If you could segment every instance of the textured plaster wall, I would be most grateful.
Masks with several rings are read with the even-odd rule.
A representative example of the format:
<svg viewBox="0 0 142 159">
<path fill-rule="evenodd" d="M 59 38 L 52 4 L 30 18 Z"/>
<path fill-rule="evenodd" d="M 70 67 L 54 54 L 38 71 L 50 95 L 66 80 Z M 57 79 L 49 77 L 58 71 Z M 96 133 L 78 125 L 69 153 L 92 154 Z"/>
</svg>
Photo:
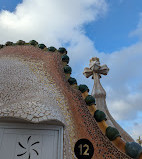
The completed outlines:
<svg viewBox="0 0 142 159">
<path fill-rule="evenodd" d="M 64 159 L 67 156 L 68 159 L 73 157 L 73 146 L 72 142 L 75 140 L 74 135 L 73 123 L 72 119 L 71 114 L 68 110 L 68 105 L 65 99 L 64 100 L 64 95 L 60 92 L 59 88 L 57 88 L 55 83 L 51 76 L 46 72 L 44 70 L 42 61 L 38 60 L 37 61 L 22 57 L 17 57 L 10 55 L 6 56 L 0 56 L 0 117 L 14 117 L 27 120 L 31 122 L 37 123 L 43 121 L 53 120 L 57 120 L 61 122 L 65 125 L 64 134 Z"/>
</svg>

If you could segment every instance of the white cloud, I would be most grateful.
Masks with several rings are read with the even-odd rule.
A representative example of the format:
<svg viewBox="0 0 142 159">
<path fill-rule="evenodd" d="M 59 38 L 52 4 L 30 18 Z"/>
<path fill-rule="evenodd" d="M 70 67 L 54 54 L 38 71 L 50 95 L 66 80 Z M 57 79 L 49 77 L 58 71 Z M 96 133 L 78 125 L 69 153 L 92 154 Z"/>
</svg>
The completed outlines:
<svg viewBox="0 0 142 159">
<path fill-rule="evenodd" d="M 125 85 L 128 89 L 129 85 L 131 86 L 134 86 L 140 82 L 139 78 L 142 78 L 141 66 L 142 52 L 142 42 L 140 42 L 129 47 L 121 49 L 120 51 L 117 51 L 107 55 L 105 53 L 105 55 L 103 54 L 105 62 L 109 65 L 110 69 L 110 71 L 108 75 L 109 79 L 107 77 L 106 83 L 110 84 L 108 80 L 112 79 L 111 84 L 113 87 L 114 88 L 120 88 L 122 84 L 123 88 Z M 134 82 L 135 79 L 135 84 Z"/>
<path fill-rule="evenodd" d="M 18 5 L 15 12 L 12 13 L 8 11 L 3 10 L 0 14 L 0 41 L 3 43 L 8 40 L 15 41 L 22 39 L 28 41 L 32 39 L 35 39 L 40 42 L 43 42 L 49 46 L 50 45 L 60 46 L 64 42 L 76 43 L 80 40 L 78 36 L 81 36 L 83 33 L 82 25 L 91 21 L 96 20 L 98 16 L 103 15 L 107 9 L 107 5 L 104 0 L 74 0 L 70 1 L 66 0 L 24 0 L 23 3 Z"/>
<path fill-rule="evenodd" d="M 142 72 L 141 70 L 142 66 L 141 62 L 142 56 L 142 41 L 141 43 L 142 37 L 142 13 L 140 13 L 140 19 L 137 26 L 136 30 L 132 31 L 129 36 L 138 36 L 139 38 L 139 42 L 128 47 L 123 47 L 120 51 L 116 51 L 108 55 L 104 54 L 102 54 L 102 59 L 107 63 L 110 68 L 110 71 L 108 75 L 104 80 L 103 78 L 103 84 L 105 87 L 107 91 L 107 100 L 109 109 L 114 117 L 118 120 L 120 121 L 124 121 L 124 122 L 128 120 L 131 121 L 137 119 L 138 119 L 138 113 L 142 113 Z"/>
<path fill-rule="evenodd" d="M 104 54 L 102 54 L 102 59 L 104 59 L 104 63 L 108 64 L 110 71 L 107 77 L 103 77 L 103 84 L 105 87 L 107 91 L 107 101 L 109 109 L 113 116 L 118 120 L 133 120 L 138 117 L 137 116 L 138 111 L 142 111 L 142 87 L 138 87 L 142 85 L 142 73 L 141 69 L 142 49 L 142 44 L 141 42 L 128 47 L 123 49 L 119 51 L 114 52 L 108 55 Z"/>
<path fill-rule="evenodd" d="M 97 20 L 97 18 L 105 14 L 107 10 L 107 5 L 105 0 L 74 0 L 70 1 L 66 0 L 24 0 L 23 3 L 18 5 L 15 12 L 3 11 L 0 14 L 0 43 L 4 43 L 7 41 L 11 41 L 15 42 L 20 39 L 28 42 L 29 40 L 34 39 L 41 43 L 45 43 L 48 47 L 52 45 L 58 48 L 58 47 L 67 43 L 68 47 L 69 55 L 71 60 L 70 64 L 73 69 L 73 77 L 77 78 L 78 83 L 87 84 L 91 89 L 93 85 L 92 79 L 86 79 L 82 74 L 84 67 L 89 66 L 89 59 L 94 56 L 99 56 L 102 64 L 107 64 L 110 69 L 108 76 L 102 78 L 102 82 L 107 91 L 107 100 L 108 106 L 112 114 L 116 119 L 120 120 L 133 119 L 137 118 L 138 111 L 142 111 L 141 105 L 142 103 L 142 73 L 141 69 L 142 49 L 142 43 L 140 42 L 136 44 L 126 48 L 124 48 L 119 51 L 114 52 L 110 54 L 100 53 L 95 49 L 92 41 L 85 35 L 83 27 L 84 24 Z M 142 34 L 141 27 L 142 29 L 142 17 L 137 28 L 135 34 Z"/>
<path fill-rule="evenodd" d="M 140 123 L 134 123 L 134 125 L 129 127 L 128 130 L 130 133 L 131 131 L 131 134 L 135 140 L 135 142 L 138 138 L 140 136 L 142 140 L 142 124 Z M 141 122 L 142 122 L 142 121 L 141 120 Z"/>
<path fill-rule="evenodd" d="M 115 119 L 120 121 L 127 120 L 135 120 L 140 112 L 142 113 L 142 93 L 138 93 L 133 95 L 130 93 L 128 94 L 127 94 L 121 98 L 114 99 L 109 98 L 108 102 L 109 108 L 109 109 L 112 113 Z"/>
<path fill-rule="evenodd" d="M 140 19 L 136 29 L 130 33 L 130 37 L 136 36 L 139 37 L 140 40 L 142 40 L 142 13 L 140 13 Z"/>
</svg>

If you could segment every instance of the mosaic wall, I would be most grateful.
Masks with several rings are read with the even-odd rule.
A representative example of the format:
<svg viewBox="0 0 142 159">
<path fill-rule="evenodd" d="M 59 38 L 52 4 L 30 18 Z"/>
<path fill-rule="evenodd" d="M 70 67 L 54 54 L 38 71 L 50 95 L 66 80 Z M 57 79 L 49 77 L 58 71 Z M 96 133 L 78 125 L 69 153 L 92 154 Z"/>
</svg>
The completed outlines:
<svg viewBox="0 0 142 159">
<path fill-rule="evenodd" d="M 55 82 L 52 77 L 48 73 L 44 71 L 43 67 L 44 63 L 41 61 L 32 60 L 21 56 L 17 57 L 10 55 L 4 56 L 6 55 L 1 55 L 0 58 L 0 117 L 14 117 L 27 120 L 31 122 L 36 123 L 43 121 L 53 120 L 57 120 L 61 122 L 65 125 L 64 136 L 65 139 L 64 144 L 65 145 L 64 150 L 64 158 L 66 158 L 65 156 L 70 156 L 71 159 L 73 154 L 71 144 L 74 140 L 74 137 L 73 122 L 71 114 L 68 110 L 68 105 L 64 97 L 64 96 L 56 86 Z"/>
<path fill-rule="evenodd" d="M 71 87 L 65 78 L 63 67 L 61 59 L 61 55 L 57 53 L 46 52 L 32 46 L 9 46 L 0 50 L 0 117 L 13 117 L 26 120 L 32 122 L 37 123 L 43 121 L 53 120 L 58 120 L 62 122 L 65 126 L 64 131 L 64 159 L 76 159 L 74 152 L 74 147 L 75 143 L 78 139 L 85 138 L 89 140 L 93 143 L 94 149 L 94 154 L 93 159 L 131 159 L 127 155 L 119 151 L 100 130 L 95 120 L 90 113 L 85 102 L 82 98 L 81 94 L 78 90 Z"/>
</svg>

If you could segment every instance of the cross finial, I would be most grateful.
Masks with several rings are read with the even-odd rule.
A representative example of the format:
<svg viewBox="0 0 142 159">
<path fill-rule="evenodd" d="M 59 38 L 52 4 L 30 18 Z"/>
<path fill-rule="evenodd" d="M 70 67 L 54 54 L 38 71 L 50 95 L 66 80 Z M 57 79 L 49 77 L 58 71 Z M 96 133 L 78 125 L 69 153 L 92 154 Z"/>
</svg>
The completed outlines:
<svg viewBox="0 0 142 159">
<path fill-rule="evenodd" d="M 139 135 L 139 139 L 137 139 L 137 141 L 141 146 L 142 144 L 142 140 L 140 136 Z"/>
<path fill-rule="evenodd" d="M 107 107 L 106 102 L 106 93 L 103 87 L 102 87 L 100 79 L 101 75 L 107 75 L 109 70 L 110 69 L 106 66 L 108 65 L 102 65 L 101 67 L 99 59 L 100 58 L 94 57 L 90 60 L 89 68 L 85 68 L 83 73 L 88 79 L 91 75 L 93 77 L 94 81 L 94 83 L 91 95 L 96 98 L 96 108 L 102 111 L 106 114 L 107 118 L 107 119 L 106 123 L 111 126 L 117 128 L 120 133 L 121 131 L 121 135 L 125 141 L 133 142 L 134 141 L 119 125 L 113 118 L 110 113 Z"/>
<path fill-rule="evenodd" d="M 93 57 L 90 61 L 89 68 L 86 67 L 84 70 L 83 74 L 88 78 L 94 74 L 92 73 L 97 73 L 101 78 L 101 74 L 106 75 L 107 75 L 107 74 L 109 70 L 110 69 L 106 66 L 108 65 L 104 65 L 100 66 L 100 63 L 99 58 L 95 57 Z"/>
</svg>

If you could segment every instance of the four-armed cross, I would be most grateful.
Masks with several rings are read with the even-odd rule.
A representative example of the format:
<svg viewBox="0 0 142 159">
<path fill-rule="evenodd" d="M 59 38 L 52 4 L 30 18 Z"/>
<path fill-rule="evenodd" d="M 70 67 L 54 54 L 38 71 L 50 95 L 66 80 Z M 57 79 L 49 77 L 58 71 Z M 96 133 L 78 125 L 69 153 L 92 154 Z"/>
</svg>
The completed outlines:
<svg viewBox="0 0 142 159">
<path fill-rule="evenodd" d="M 106 94 L 105 90 L 103 88 L 100 82 L 101 74 L 103 75 L 107 75 L 107 74 L 109 70 L 110 69 L 106 66 L 108 65 L 104 65 L 100 66 L 100 63 L 99 58 L 95 57 L 90 60 L 89 68 L 86 67 L 84 70 L 83 74 L 88 78 L 88 77 L 92 76 L 92 79 L 94 79 L 94 86 L 92 92 L 92 97 L 93 95 L 96 99 L 96 101 L 98 97 L 104 97 L 105 99 Z"/>
<path fill-rule="evenodd" d="M 106 66 L 108 65 L 104 65 L 100 66 L 100 63 L 99 58 L 95 57 L 90 60 L 89 68 L 86 67 L 84 70 L 83 74 L 88 78 L 89 77 L 95 73 L 97 73 L 101 78 L 101 75 L 99 74 L 107 75 L 107 74 L 109 70 L 110 69 Z"/>
</svg>

